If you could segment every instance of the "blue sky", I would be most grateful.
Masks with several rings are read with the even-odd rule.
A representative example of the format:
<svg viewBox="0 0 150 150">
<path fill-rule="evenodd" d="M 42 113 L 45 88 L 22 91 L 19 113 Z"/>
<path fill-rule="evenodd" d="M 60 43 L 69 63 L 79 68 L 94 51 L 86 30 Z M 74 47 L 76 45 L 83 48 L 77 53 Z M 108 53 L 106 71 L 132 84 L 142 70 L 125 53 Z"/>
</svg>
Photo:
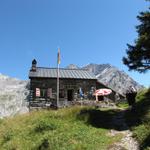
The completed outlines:
<svg viewBox="0 0 150 150">
<path fill-rule="evenodd" d="M 70 64 L 75 64 L 79 66 L 83 66 L 89 63 L 103 64 L 108 63 L 113 65 L 124 71 L 141 84 L 148 86 L 150 85 L 150 72 L 144 74 L 140 74 L 136 72 L 129 72 L 127 67 L 122 64 L 122 57 L 125 56 L 125 51 L 127 48 L 126 44 L 128 43 L 132 44 L 137 36 L 135 26 L 139 23 L 136 18 L 137 14 L 141 11 L 147 10 L 149 3 L 142 0 L 123 0 L 125 1 L 117 0 L 51 0 L 0 0 L 0 73 L 15 77 L 22 79 L 28 79 L 28 72 L 30 68 L 32 59 L 36 58 L 38 62 L 38 66 L 51 67 L 56 67 L 57 48 L 60 47 L 61 51 L 61 63 L 60 67 L 64 67 Z"/>
</svg>

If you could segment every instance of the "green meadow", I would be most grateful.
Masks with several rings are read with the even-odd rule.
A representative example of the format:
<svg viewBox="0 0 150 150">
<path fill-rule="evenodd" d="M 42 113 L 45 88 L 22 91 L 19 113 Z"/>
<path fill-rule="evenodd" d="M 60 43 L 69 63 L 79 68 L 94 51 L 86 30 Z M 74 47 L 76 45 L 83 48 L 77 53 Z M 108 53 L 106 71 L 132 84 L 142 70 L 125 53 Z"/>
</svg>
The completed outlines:
<svg viewBox="0 0 150 150">
<path fill-rule="evenodd" d="M 111 119 L 117 112 L 113 110 L 103 110 L 87 107 L 71 107 L 73 108 L 68 108 L 57 110 L 41 111 L 37 111 L 22 115 L 17 116 L 13 118 L 9 118 L 0 120 L 0 149 L 3 150 L 106 150 L 114 143 L 120 140 L 122 135 L 117 135 L 112 137 L 108 134 L 111 128 L 113 128 L 111 123 Z"/>
</svg>

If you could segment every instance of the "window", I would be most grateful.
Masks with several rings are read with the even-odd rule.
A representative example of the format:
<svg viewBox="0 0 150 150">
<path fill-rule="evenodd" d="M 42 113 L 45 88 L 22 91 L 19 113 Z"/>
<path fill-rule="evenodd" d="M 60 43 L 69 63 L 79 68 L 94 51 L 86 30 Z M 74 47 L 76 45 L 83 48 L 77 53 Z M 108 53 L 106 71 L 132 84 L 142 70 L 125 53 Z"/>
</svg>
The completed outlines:
<svg viewBox="0 0 150 150">
<path fill-rule="evenodd" d="M 39 97 L 47 97 L 47 90 L 45 89 L 41 89 L 41 96 Z"/>
<path fill-rule="evenodd" d="M 52 98 L 52 88 L 44 89 L 36 88 L 36 93 L 35 91 L 36 97 L 46 98 L 47 97 Z"/>
</svg>

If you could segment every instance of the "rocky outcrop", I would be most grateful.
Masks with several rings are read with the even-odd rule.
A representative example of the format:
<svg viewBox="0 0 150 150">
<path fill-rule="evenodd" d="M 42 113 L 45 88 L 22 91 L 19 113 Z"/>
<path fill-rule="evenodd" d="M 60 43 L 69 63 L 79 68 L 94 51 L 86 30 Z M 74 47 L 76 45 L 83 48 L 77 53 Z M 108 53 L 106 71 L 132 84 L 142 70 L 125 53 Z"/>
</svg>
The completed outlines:
<svg viewBox="0 0 150 150">
<path fill-rule="evenodd" d="M 0 74 L 0 118 L 6 117 L 8 116 L 12 116 L 19 113 L 23 113 L 28 112 L 28 103 L 27 101 L 29 93 L 28 86 L 29 86 L 29 82 L 27 81 L 23 81 L 18 79 L 12 78 L 9 77 L 4 75 Z"/>
</svg>

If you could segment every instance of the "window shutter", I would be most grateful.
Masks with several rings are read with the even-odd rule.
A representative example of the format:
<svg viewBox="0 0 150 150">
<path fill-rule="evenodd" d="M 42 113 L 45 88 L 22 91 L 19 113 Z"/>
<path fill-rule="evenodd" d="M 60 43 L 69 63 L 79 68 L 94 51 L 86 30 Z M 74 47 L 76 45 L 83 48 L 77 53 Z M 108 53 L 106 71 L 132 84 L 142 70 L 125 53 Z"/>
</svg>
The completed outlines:
<svg viewBox="0 0 150 150">
<path fill-rule="evenodd" d="M 52 88 L 48 88 L 47 93 L 47 97 L 51 98 L 52 96 Z"/>
<path fill-rule="evenodd" d="M 36 88 L 36 97 L 40 97 L 41 93 L 40 95 L 40 88 Z"/>
</svg>

